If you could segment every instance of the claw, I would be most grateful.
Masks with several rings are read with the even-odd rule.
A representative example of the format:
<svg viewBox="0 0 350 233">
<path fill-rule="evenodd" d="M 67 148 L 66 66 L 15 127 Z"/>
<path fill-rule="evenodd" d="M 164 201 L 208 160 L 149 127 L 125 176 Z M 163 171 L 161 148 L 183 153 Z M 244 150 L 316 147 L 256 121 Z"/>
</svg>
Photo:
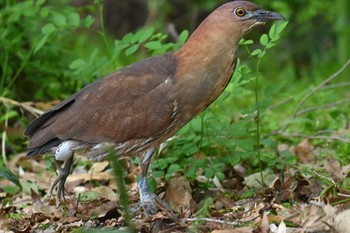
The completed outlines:
<svg viewBox="0 0 350 233">
<path fill-rule="evenodd" d="M 48 192 L 48 196 L 52 196 L 53 191 L 56 187 L 57 185 L 56 202 L 56 207 L 59 208 L 61 199 L 65 202 L 66 202 L 65 193 L 65 187 L 64 189 L 65 183 L 67 178 L 70 173 L 71 167 L 73 163 L 73 159 L 74 157 L 72 154 L 65 162 L 63 167 L 60 171 L 58 176 L 57 177 L 52 183 Z"/>
<path fill-rule="evenodd" d="M 142 176 L 139 181 L 138 185 L 139 185 L 140 200 L 140 204 L 139 208 L 141 208 L 150 216 L 161 211 L 161 212 L 165 212 L 167 216 L 176 221 L 178 220 L 177 216 L 174 213 L 169 206 L 167 202 L 161 199 L 156 195 L 148 190 L 147 178 L 144 176 Z"/>
</svg>

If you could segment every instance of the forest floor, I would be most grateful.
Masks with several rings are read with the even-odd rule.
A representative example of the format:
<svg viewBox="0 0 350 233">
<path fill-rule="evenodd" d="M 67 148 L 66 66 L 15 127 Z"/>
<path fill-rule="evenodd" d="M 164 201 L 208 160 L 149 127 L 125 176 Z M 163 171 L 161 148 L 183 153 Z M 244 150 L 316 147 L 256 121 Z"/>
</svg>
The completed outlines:
<svg viewBox="0 0 350 233">
<path fill-rule="evenodd" d="M 139 232 L 213 232 L 217 233 L 236 232 L 341 232 L 349 232 L 350 226 L 349 215 L 349 193 L 337 186 L 337 182 L 344 180 L 350 170 L 350 166 L 342 166 L 335 159 L 317 160 L 317 151 L 307 139 L 298 144 L 289 148 L 299 159 L 300 167 L 312 165 L 314 174 L 308 177 L 303 176 L 300 172 L 287 168 L 280 174 L 272 172 L 263 174 L 266 184 L 262 185 L 260 173 L 247 175 L 243 165 L 229 166 L 222 168 L 226 178 L 223 182 L 217 179 L 207 180 L 199 173 L 196 181 L 190 182 L 180 173 L 176 174 L 166 182 L 162 180 L 157 180 L 156 194 L 168 202 L 176 217 L 166 212 L 160 212 L 150 217 L 141 211 L 135 212 L 130 221 L 126 222 L 119 204 L 118 188 L 108 162 L 89 163 L 84 157 L 78 157 L 72 173 L 66 183 L 67 202 L 62 202 L 60 208 L 56 208 L 55 197 L 46 197 L 52 180 L 56 177 L 55 171 L 47 171 L 46 159 L 26 159 L 24 154 L 19 154 L 8 163 L 8 168 L 18 172 L 22 191 L 9 192 L 15 188 L 9 179 L 0 181 L 0 187 L 8 187 L 0 189 L 0 232 L 87 232 L 94 231 L 103 232 L 114 230 L 126 231 L 133 229 Z M 126 186 L 131 203 L 137 203 L 139 198 L 136 177 L 140 169 L 128 159 L 124 162 L 127 174 L 125 178 Z M 318 168 L 326 169 L 332 176 L 326 177 L 316 172 Z M 205 182 L 212 182 L 216 188 L 203 188 Z M 322 184 L 321 180 L 329 180 L 329 185 Z M 249 192 L 254 189 L 254 193 Z"/>
</svg>

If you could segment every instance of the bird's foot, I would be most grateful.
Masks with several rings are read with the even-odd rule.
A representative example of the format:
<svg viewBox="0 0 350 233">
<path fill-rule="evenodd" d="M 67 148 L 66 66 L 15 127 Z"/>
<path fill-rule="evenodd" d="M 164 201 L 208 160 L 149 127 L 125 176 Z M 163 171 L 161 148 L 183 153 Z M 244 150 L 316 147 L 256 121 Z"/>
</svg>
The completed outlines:
<svg viewBox="0 0 350 233">
<path fill-rule="evenodd" d="M 73 162 L 73 155 L 72 157 L 68 159 L 65 163 L 63 168 L 60 171 L 57 177 L 52 183 L 48 192 L 48 196 L 51 197 L 54 189 L 55 189 L 57 185 L 56 202 L 56 207 L 59 208 L 60 206 L 60 202 L 62 199 L 65 203 L 67 201 L 65 197 L 65 183 L 67 178 L 70 173 L 71 166 Z"/>
<path fill-rule="evenodd" d="M 57 186 L 56 201 L 56 207 L 59 208 L 60 206 L 60 202 L 62 199 L 65 203 L 66 201 L 65 195 L 64 193 L 65 189 L 64 188 L 65 184 L 68 174 L 66 176 L 66 174 L 62 169 L 58 176 L 52 183 L 48 192 L 48 196 L 51 197 L 52 197 L 53 193 L 53 191 Z"/>
<path fill-rule="evenodd" d="M 176 215 L 174 213 L 169 206 L 167 202 L 161 199 L 156 195 L 152 193 L 148 192 L 143 192 L 141 196 L 140 197 L 140 203 L 136 204 L 131 207 L 131 212 L 134 214 L 138 212 L 138 211 L 142 211 L 147 214 L 145 215 L 152 216 L 157 213 L 162 212 L 168 217 L 174 221 L 176 222 L 178 219 Z"/>
</svg>

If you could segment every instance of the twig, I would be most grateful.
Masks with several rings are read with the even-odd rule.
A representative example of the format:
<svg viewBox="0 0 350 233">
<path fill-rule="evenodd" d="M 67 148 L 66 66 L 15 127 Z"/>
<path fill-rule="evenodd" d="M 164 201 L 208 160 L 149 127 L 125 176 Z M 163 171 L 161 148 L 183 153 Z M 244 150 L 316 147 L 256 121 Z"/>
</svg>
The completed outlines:
<svg viewBox="0 0 350 233">
<path fill-rule="evenodd" d="M 303 138 L 314 139 L 331 140 L 341 141 L 346 143 L 350 144 L 350 140 L 347 139 L 342 137 L 336 136 L 327 136 L 313 135 L 295 134 L 286 134 L 281 131 L 279 131 L 275 134 L 281 135 L 280 136 L 288 138 L 289 137 L 294 137 Z"/>
<path fill-rule="evenodd" d="M 271 105 L 266 109 L 270 110 L 274 109 L 282 105 L 283 105 L 288 102 L 294 99 L 293 97 L 289 97 L 285 99 L 280 102 L 277 103 L 273 105 Z"/>
<path fill-rule="evenodd" d="M 348 194 L 338 193 L 337 195 L 339 196 L 346 197 L 350 198 L 350 194 Z"/>
<path fill-rule="evenodd" d="M 350 64 L 350 58 L 341 68 L 320 84 L 312 90 L 305 95 L 299 103 L 294 113 L 290 118 L 290 120 L 294 119 L 298 114 L 301 108 L 308 98 L 321 89 L 328 83 L 332 80 L 334 79 L 347 68 Z M 284 131 L 288 128 L 288 126 L 291 124 L 289 123 L 281 130 Z"/>
<path fill-rule="evenodd" d="M 328 103 L 324 105 L 313 107 L 307 108 L 298 112 L 297 112 L 295 116 L 299 116 L 306 113 L 317 110 L 322 109 L 332 108 L 332 107 L 348 102 L 350 102 L 350 98 L 348 98 L 346 99 L 340 100 L 332 103 Z"/>
<path fill-rule="evenodd" d="M 322 175 L 318 173 L 314 170 L 312 170 L 314 174 L 315 174 L 320 177 L 328 180 L 331 181 L 332 184 L 336 187 L 337 187 L 337 185 L 335 181 L 329 177 Z"/>
<path fill-rule="evenodd" d="M 341 136 L 342 135 L 338 132 L 334 130 L 321 130 L 317 131 L 314 135 L 327 134 L 336 134 Z"/>
<path fill-rule="evenodd" d="M 35 116 L 38 116 L 43 114 L 45 112 L 41 110 L 33 107 L 30 105 L 33 103 L 29 102 L 25 102 L 21 103 L 17 101 L 4 97 L 0 96 L 0 102 L 1 102 L 5 105 L 12 104 L 12 105 L 20 107 L 26 110 Z"/>
<path fill-rule="evenodd" d="M 350 63 L 350 58 L 339 70 L 330 76 L 330 77 L 325 80 L 315 88 L 312 90 L 307 94 L 304 97 L 300 102 L 297 107 L 294 114 L 293 113 L 292 119 L 295 118 L 296 115 L 302 106 L 308 98 L 319 90 L 328 83 L 335 78 L 341 73 L 345 70 Z"/>
<path fill-rule="evenodd" d="M 326 90 L 335 88 L 339 87 L 343 87 L 350 86 L 350 82 L 340 82 L 338 83 L 333 84 L 325 86 L 324 86 L 319 90 Z"/>
<path fill-rule="evenodd" d="M 2 134 L 2 156 L 4 164 L 7 165 L 6 149 L 5 147 L 6 145 L 7 132 L 8 124 L 8 118 L 6 114 L 5 125 L 4 130 Z"/>
<path fill-rule="evenodd" d="M 187 218 L 183 219 L 183 221 L 188 222 L 193 222 L 200 221 L 211 222 L 223 224 L 230 225 L 238 225 L 238 221 L 236 222 L 228 222 L 224 220 L 215 219 L 207 218 Z"/>
</svg>

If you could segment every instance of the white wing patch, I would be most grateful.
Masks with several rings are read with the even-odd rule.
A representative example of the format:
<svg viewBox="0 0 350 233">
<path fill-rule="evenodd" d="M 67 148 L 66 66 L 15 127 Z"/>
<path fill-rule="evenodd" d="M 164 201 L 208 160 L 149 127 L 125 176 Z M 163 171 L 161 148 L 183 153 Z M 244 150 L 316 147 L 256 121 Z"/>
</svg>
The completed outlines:
<svg viewBox="0 0 350 233">
<path fill-rule="evenodd" d="M 56 160 L 65 161 L 72 155 L 77 146 L 79 146 L 80 143 L 77 141 L 72 140 L 68 140 L 63 142 L 57 147 L 57 148 L 55 152 L 55 158 Z"/>
</svg>

